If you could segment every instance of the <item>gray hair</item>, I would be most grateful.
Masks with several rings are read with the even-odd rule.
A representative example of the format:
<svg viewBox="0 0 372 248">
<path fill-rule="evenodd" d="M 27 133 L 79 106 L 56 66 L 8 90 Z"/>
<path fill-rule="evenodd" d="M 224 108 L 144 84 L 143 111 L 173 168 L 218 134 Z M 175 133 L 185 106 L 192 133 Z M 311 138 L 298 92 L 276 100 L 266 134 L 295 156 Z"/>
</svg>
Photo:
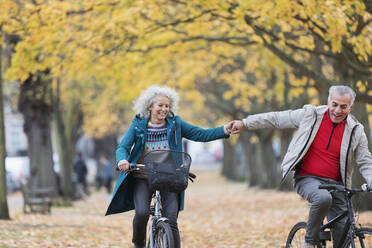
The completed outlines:
<svg viewBox="0 0 372 248">
<path fill-rule="evenodd" d="M 150 113 L 149 108 L 155 101 L 156 97 L 161 96 L 167 96 L 170 101 L 169 111 L 168 116 L 170 116 L 172 112 L 174 113 L 178 110 L 178 105 L 179 97 L 176 91 L 171 88 L 166 86 L 162 86 L 154 85 L 141 92 L 140 96 L 135 100 L 133 110 L 141 117 L 149 118 L 150 117 Z"/>
<path fill-rule="evenodd" d="M 354 90 L 347 86 L 343 85 L 334 85 L 329 88 L 329 92 L 328 101 L 332 100 L 331 99 L 331 96 L 332 94 L 335 90 L 341 95 L 349 94 L 351 96 L 350 105 L 353 105 L 354 101 L 355 101 L 356 93 L 355 94 Z"/>
</svg>

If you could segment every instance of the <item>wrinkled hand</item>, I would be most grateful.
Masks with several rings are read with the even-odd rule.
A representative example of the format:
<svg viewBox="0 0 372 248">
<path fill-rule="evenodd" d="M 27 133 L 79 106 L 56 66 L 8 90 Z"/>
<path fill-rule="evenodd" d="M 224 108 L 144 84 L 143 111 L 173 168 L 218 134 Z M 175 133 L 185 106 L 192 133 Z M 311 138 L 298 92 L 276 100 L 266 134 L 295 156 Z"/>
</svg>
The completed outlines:
<svg viewBox="0 0 372 248">
<path fill-rule="evenodd" d="M 232 121 L 227 124 L 228 126 L 228 128 L 227 129 L 230 134 L 237 134 L 244 130 L 245 128 L 244 123 L 240 120 L 236 120 Z"/>
<path fill-rule="evenodd" d="M 225 134 L 229 133 L 227 134 L 231 134 L 231 132 L 233 124 L 234 121 L 230 121 L 230 122 L 225 125 L 224 124 L 224 128 Z"/>
<path fill-rule="evenodd" d="M 129 166 L 130 166 L 128 161 L 126 160 L 121 160 L 120 162 L 119 160 L 118 167 L 120 171 L 127 171 L 129 170 Z"/>
</svg>

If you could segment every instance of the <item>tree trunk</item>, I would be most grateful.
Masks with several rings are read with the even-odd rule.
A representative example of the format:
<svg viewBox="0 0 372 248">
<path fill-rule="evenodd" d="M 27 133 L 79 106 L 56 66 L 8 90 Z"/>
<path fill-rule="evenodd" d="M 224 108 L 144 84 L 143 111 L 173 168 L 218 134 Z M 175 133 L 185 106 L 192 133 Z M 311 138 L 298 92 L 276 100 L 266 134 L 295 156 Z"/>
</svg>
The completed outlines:
<svg viewBox="0 0 372 248">
<path fill-rule="evenodd" d="M 263 169 L 266 176 L 266 180 L 261 180 L 260 187 L 266 189 L 270 189 L 277 188 L 279 185 L 281 176 L 278 167 L 277 162 L 275 158 L 274 151 L 272 145 L 272 138 L 274 133 L 274 129 L 267 129 L 265 130 L 259 130 L 258 132 L 261 161 L 261 165 Z"/>
<path fill-rule="evenodd" d="M 223 161 L 222 174 L 223 176 L 229 179 L 234 180 L 235 168 L 235 163 L 234 165 L 235 159 L 235 149 L 233 144 L 231 144 L 229 140 L 225 140 L 224 138 L 223 143 L 223 158 L 222 163 Z"/>
<path fill-rule="evenodd" d="M 100 156 L 104 156 L 110 161 L 112 165 L 116 165 L 116 158 L 115 160 L 116 154 L 116 148 L 118 144 L 117 141 L 117 136 L 113 134 L 104 137 L 100 139 L 94 139 L 94 157 L 96 161 L 97 170 L 96 171 L 96 177 L 95 177 L 97 189 L 99 189 L 102 185 L 103 187 L 104 166 L 100 164 Z M 112 175 L 114 175 L 115 166 L 112 166 Z"/>
<path fill-rule="evenodd" d="M 240 134 L 240 138 L 243 146 L 243 151 L 247 162 L 246 171 L 248 186 L 250 187 L 259 186 L 261 182 L 261 179 L 265 176 L 262 168 L 261 164 L 258 163 L 259 158 L 258 154 L 259 146 L 256 142 L 252 142 L 252 140 L 257 139 L 256 135 L 252 132 L 247 131 L 249 132 L 243 132 Z"/>
<path fill-rule="evenodd" d="M 54 107 L 53 116 L 53 128 L 55 136 L 60 167 L 61 187 L 63 195 L 66 199 L 73 199 L 75 195 L 75 190 L 72 182 L 73 168 L 73 163 L 75 148 L 79 136 L 79 132 L 82 124 L 82 113 L 80 109 L 80 101 L 77 99 L 69 99 L 69 101 L 62 105 L 60 101 L 60 80 L 57 80 L 56 92 L 53 96 L 54 101 L 53 102 Z"/>
<path fill-rule="evenodd" d="M 330 85 L 324 83 L 317 80 L 315 80 L 315 85 L 314 85 L 317 90 L 319 97 L 320 104 L 327 104 L 328 94 L 328 90 L 330 86 Z M 320 75 L 323 75 L 322 70 L 322 64 L 323 64 L 322 60 L 320 56 L 315 54 L 311 54 L 310 59 L 310 63 L 312 70 Z M 321 42 L 315 37 L 314 38 L 315 42 L 316 50 L 321 51 L 323 46 Z"/>
<path fill-rule="evenodd" d="M 30 164 L 30 187 L 53 187 L 55 196 L 57 193 L 56 175 L 53 169 L 53 155 L 51 137 L 51 116 L 52 110 L 51 106 L 48 102 L 49 91 L 48 92 L 49 82 L 43 78 L 47 74 L 43 73 L 38 75 L 32 75 L 21 85 L 21 89 L 19 101 L 19 109 L 24 117 L 24 130 L 28 140 L 28 144 Z"/>
<path fill-rule="evenodd" d="M 240 138 L 238 142 L 234 147 L 234 162 L 233 160 L 234 167 L 233 174 L 231 179 L 235 181 L 245 181 L 247 178 L 247 160 L 244 154 L 244 145 L 241 141 Z"/>
<path fill-rule="evenodd" d="M 6 153 L 5 130 L 4 124 L 3 91 L 2 68 L 2 45 L 0 42 L 0 219 L 10 219 L 7 201 L 6 175 L 5 160 Z"/>
<path fill-rule="evenodd" d="M 60 181 L 61 185 L 59 185 L 63 197 L 67 199 L 73 199 L 75 190 L 73 186 L 72 180 L 73 170 L 73 159 L 74 151 L 71 144 L 67 140 L 65 133 L 65 128 L 63 123 L 60 109 L 56 108 L 54 111 L 53 126 L 53 131 L 55 136 L 57 153 L 58 153 L 59 162 L 60 170 Z"/>
<path fill-rule="evenodd" d="M 371 140 L 367 109 L 366 110 L 366 105 L 363 103 L 355 102 L 354 105 L 352 113 L 356 116 L 359 121 L 363 124 L 366 135 L 368 140 L 369 145 L 369 149 L 371 152 Z M 372 198 L 371 194 L 365 194 L 362 199 L 362 197 L 358 199 L 359 206 L 359 210 L 372 210 Z M 361 187 L 359 186 L 365 183 L 365 182 L 364 178 L 362 176 L 359 171 L 358 166 L 354 164 L 355 168 L 353 174 L 353 187 Z"/>
<path fill-rule="evenodd" d="M 240 141 L 235 145 L 230 143 L 229 140 L 223 140 L 223 153 L 224 151 L 223 162 L 222 175 L 228 179 L 235 181 L 244 181 L 246 178 L 246 166 L 245 157 L 243 153 L 244 147 L 244 143 L 243 145 Z"/>
</svg>

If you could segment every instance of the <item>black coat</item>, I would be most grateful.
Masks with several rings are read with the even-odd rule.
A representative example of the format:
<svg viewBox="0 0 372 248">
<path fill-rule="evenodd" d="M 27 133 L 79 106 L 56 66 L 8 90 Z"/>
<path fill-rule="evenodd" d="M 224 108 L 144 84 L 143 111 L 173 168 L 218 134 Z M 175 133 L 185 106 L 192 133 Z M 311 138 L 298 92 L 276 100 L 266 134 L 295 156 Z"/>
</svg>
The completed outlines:
<svg viewBox="0 0 372 248">
<path fill-rule="evenodd" d="M 83 158 L 79 157 L 75 160 L 74 165 L 74 170 L 77 176 L 77 181 L 80 182 L 85 182 L 87 173 L 88 172 L 86 164 Z"/>
</svg>

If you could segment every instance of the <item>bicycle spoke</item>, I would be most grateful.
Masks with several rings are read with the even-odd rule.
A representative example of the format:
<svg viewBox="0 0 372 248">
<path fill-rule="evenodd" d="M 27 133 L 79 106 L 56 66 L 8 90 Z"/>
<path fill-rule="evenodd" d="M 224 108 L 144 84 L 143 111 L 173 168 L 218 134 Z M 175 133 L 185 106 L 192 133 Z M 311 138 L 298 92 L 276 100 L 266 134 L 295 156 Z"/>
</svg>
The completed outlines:
<svg viewBox="0 0 372 248">
<path fill-rule="evenodd" d="M 158 248 L 173 248 L 174 246 L 174 242 L 171 229 L 168 223 L 162 222 L 158 222 L 157 225 L 155 233 L 155 247 Z"/>
<path fill-rule="evenodd" d="M 164 233 L 162 236 L 162 241 L 164 245 L 163 247 L 168 247 L 167 241 L 167 237 Z"/>
<path fill-rule="evenodd" d="M 286 244 L 286 248 L 301 248 L 305 240 L 306 228 L 306 223 L 302 222 L 301 222 L 299 223 L 298 223 L 293 227 L 288 236 Z"/>
<path fill-rule="evenodd" d="M 356 248 L 372 248 L 372 239 L 371 235 L 364 235 L 361 237 L 357 237 L 355 240 L 355 242 Z"/>
<path fill-rule="evenodd" d="M 306 234 L 306 230 L 305 229 L 301 229 L 298 231 L 298 235 L 296 232 L 295 240 L 293 240 L 292 244 L 292 248 L 294 248 L 301 247 L 303 244 L 305 240 L 304 238 Z"/>
</svg>

